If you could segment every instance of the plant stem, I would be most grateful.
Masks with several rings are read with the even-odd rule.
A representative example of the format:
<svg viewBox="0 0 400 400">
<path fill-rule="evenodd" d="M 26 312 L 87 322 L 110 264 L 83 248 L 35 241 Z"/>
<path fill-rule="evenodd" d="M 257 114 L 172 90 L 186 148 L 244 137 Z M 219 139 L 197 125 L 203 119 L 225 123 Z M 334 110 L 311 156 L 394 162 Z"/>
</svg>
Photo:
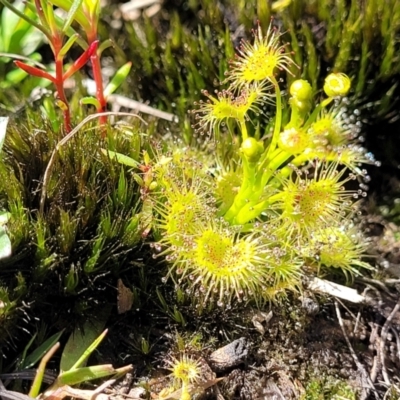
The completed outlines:
<svg viewBox="0 0 400 400">
<path fill-rule="evenodd" d="M 244 140 L 248 138 L 248 134 L 246 124 L 244 120 L 245 119 L 240 119 L 242 120 L 239 120 L 242 137 L 242 140 Z"/>
<path fill-rule="evenodd" d="M 263 210 L 259 211 L 253 206 L 258 203 L 269 180 L 283 163 L 287 161 L 291 156 L 291 154 L 278 150 L 273 153 L 274 157 L 272 160 L 265 159 L 262 165 L 252 166 L 243 156 L 243 181 L 233 203 L 223 217 L 229 222 L 234 223 L 238 221 L 238 215 L 242 214 L 241 220 L 244 221 L 242 209 L 246 208 L 247 209 L 254 208 L 251 215 L 256 214 L 253 218 L 257 217 Z M 258 173 L 255 172 L 257 168 Z M 245 222 L 240 222 L 241 224 Z"/>
<path fill-rule="evenodd" d="M 308 128 L 316 119 L 323 108 L 327 107 L 334 99 L 333 97 L 328 97 L 328 98 L 321 102 L 314 110 L 304 126 L 304 129 Z"/>
<path fill-rule="evenodd" d="M 60 54 L 63 46 L 63 35 L 58 32 L 53 32 L 53 36 L 51 38 L 50 45 L 54 55 L 55 65 L 55 84 L 58 100 L 59 98 L 58 106 L 62 109 L 65 132 L 66 134 L 70 132 L 72 128 L 71 123 L 69 104 L 65 94 L 64 87 L 64 57 Z"/>
<path fill-rule="evenodd" d="M 307 155 L 301 154 L 299 155 L 291 161 L 291 164 L 297 167 L 309 160 L 309 156 Z M 293 170 L 294 169 L 289 166 L 285 166 L 280 170 L 280 174 L 278 175 L 282 178 L 285 178 L 289 176 L 293 171 Z"/>
<path fill-rule="evenodd" d="M 60 101 L 59 106 L 62 110 L 64 123 L 65 132 L 68 133 L 70 132 L 72 128 L 71 123 L 71 119 L 69 105 L 68 101 L 66 97 L 64 89 L 63 70 L 63 58 L 59 56 L 59 47 L 56 42 L 54 45 L 55 61 L 55 72 L 56 80 L 55 84 L 57 92 L 57 95 Z"/>
<path fill-rule="evenodd" d="M 235 198 L 234 202 L 224 216 L 225 219 L 229 222 L 234 222 L 241 209 L 249 203 L 249 198 L 253 199 L 252 204 L 257 202 L 263 191 L 263 186 L 259 184 L 265 181 L 264 176 L 268 180 L 272 173 L 269 168 L 267 172 L 261 172 L 261 177 L 257 180 L 256 171 L 256 165 L 253 166 L 252 171 L 246 171 L 245 157 L 242 157 L 244 169 L 243 181 L 238 193 Z M 276 113 L 274 130 L 271 142 L 264 159 L 258 167 L 257 170 L 262 171 L 266 166 L 271 155 L 275 151 L 281 128 L 282 118 L 282 111 L 281 94 L 278 83 L 274 77 L 271 77 L 271 81 L 275 85 L 277 102 L 276 100 Z M 242 132 L 242 138 L 245 140 L 248 136 L 244 120 L 239 122 Z M 249 168 L 251 166 L 247 163 Z"/>
<path fill-rule="evenodd" d="M 265 166 L 260 167 L 261 175 L 257 180 L 257 184 L 261 187 L 263 187 L 267 184 L 269 180 L 278 169 L 278 168 L 292 157 L 292 155 L 284 151 L 280 151 L 280 152 L 272 154 L 273 158 L 265 160 Z"/>
<path fill-rule="evenodd" d="M 275 78 L 273 75 L 270 79 L 273 84 L 274 84 L 276 93 L 276 114 L 275 119 L 274 130 L 270 145 L 269 146 L 267 156 L 266 158 L 268 159 L 271 153 L 275 151 L 279 137 L 280 131 L 281 131 L 282 117 L 282 111 L 281 92 L 278 83 Z"/>
<path fill-rule="evenodd" d="M 104 95 L 103 83 L 101 71 L 100 59 L 98 55 L 98 50 L 90 58 L 92 66 L 93 76 L 94 80 L 96 84 L 96 97 L 100 105 L 97 109 L 97 113 L 102 113 L 106 112 L 107 104 Z M 99 121 L 100 125 L 105 125 L 107 122 L 107 116 L 103 115 L 99 117 Z M 102 131 L 102 136 L 104 139 L 106 131 Z"/>
<path fill-rule="evenodd" d="M 249 194 L 253 194 L 256 175 L 256 164 L 250 163 L 244 155 L 242 155 L 243 171 L 242 183 L 240 188 L 238 192 L 235 197 L 234 202 L 224 215 L 224 218 L 228 221 L 233 221 L 238 212 L 248 200 L 247 198 Z"/>
</svg>

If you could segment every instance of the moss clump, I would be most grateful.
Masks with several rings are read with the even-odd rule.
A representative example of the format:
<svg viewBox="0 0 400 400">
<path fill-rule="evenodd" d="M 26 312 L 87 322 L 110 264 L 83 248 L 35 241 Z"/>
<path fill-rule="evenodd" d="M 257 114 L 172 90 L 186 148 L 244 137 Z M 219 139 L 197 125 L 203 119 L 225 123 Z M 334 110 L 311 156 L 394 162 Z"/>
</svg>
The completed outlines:
<svg viewBox="0 0 400 400">
<path fill-rule="evenodd" d="M 6 305 L 1 308 L 0 343 L 11 337 L 18 337 L 16 330 L 23 308 L 29 306 L 28 315 L 35 316 L 56 314 L 53 324 L 65 325 L 62 319 L 69 314 L 81 321 L 93 315 L 93 307 L 98 307 L 88 299 L 96 297 L 96 292 L 104 287 L 106 281 L 97 278 L 106 276 L 116 279 L 126 261 L 131 259 L 145 229 L 140 196 L 140 188 L 132 171 L 118 163 L 104 148 L 131 155 L 139 162 L 142 148 L 141 125 L 134 122 L 130 128 L 109 127 L 106 140 L 101 139 L 98 128 L 90 125 L 78 133 L 65 145 L 57 147 L 60 137 L 37 111 L 28 110 L 27 115 L 11 122 L 7 134 L 0 163 L 0 206 L 10 213 L 8 228 L 13 250 L 12 257 L 1 261 L 0 271 L 0 301 Z M 45 174 L 48 178 L 46 186 L 43 182 Z M 49 162 L 54 155 L 54 163 Z"/>
<path fill-rule="evenodd" d="M 357 393 L 354 389 L 350 387 L 347 383 L 328 376 L 323 378 L 314 378 L 309 381 L 305 389 L 305 394 L 301 398 L 301 400 L 333 400 L 337 399 L 356 400 Z"/>
</svg>

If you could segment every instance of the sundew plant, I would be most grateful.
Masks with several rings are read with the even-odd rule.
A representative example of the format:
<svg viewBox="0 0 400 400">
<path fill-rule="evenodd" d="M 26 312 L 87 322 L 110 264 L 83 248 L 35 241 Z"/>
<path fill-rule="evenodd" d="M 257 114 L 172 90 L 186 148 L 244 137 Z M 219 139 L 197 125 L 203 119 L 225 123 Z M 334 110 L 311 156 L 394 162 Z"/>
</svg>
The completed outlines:
<svg viewBox="0 0 400 400">
<path fill-rule="evenodd" d="M 223 89 L 212 94 L 204 91 L 205 100 L 198 103 L 193 111 L 196 131 L 208 134 L 211 138 L 204 150 L 182 149 L 161 157 L 153 169 L 152 196 L 158 216 L 156 224 L 161 238 L 155 246 L 170 264 L 163 281 L 172 280 L 178 292 L 196 299 L 197 307 L 219 306 L 229 308 L 233 302 L 254 301 L 259 304 L 300 288 L 305 275 L 326 273 L 330 269 L 342 270 L 348 280 L 371 266 L 363 260 L 368 244 L 357 223 L 360 201 L 366 195 L 368 176 L 361 164 L 378 164 L 362 145 L 357 114 L 349 111 L 347 95 L 351 89 L 351 78 L 340 72 L 329 73 L 324 82 L 323 90 L 314 92 L 308 81 L 294 78 L 299 72 L 291 54 L 281 42 L 281 35 L 271 24 L 266 33 L 259 26 L 255 30 L 253 43 L 243 41 L 226 74 Z M 290 77 L 291 83 L 287 94 L 281 87 L 283 75 Z"/>
</svg>

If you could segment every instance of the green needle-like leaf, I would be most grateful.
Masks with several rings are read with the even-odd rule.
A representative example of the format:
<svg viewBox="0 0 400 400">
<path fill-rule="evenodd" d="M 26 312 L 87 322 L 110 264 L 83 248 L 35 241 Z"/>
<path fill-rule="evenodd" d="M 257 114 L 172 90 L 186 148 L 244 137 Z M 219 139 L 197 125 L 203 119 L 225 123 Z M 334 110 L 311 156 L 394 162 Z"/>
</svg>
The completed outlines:
<svg viewBox="0 0 400 400">
<path fill-rule="evenodd" d="M 77 33 L 75 33 L 69 38 L 62 48 L 59 53 L 59 57 L 64 57 L 72 46 L 75 43 L 79 36 Z"/>
<path fill-rule="evenodd" d="M 97 109 L 101 109 L 101 105 L 99 101 L 94 97 L 93 97 L 87 96 L 89 97 L 84 97 L 80 99 L 80 104 L 87 105 L 92 105 Z"/>
<path fill-rule="evenodd" d="M 81 7 L 77 7 L 79 8 L 74 12 L 74 18 L 82 27 L 85 31 L 90 30 L 90 22 L 85 15 Z M 52 0 L 51 3 L 60 8 L 68 12 L 70 11 L 70 10 L 73 6 L 73 4 L 71 0 Z"/>
<path fill-rule="evenodd" d="M 109 156 L 112 159 L 116 158 L 115 159 L 121 164 L 132 167 L 138 167 L 139 163 L 130 157 L 127 156 L 110 150 L 102 149 L 101 148 L 102 153 Z"/>
<path fill-rule="evenodd" d="M 106 98 L 117 90 L 120 85 L 125 81 L 130 71 L 132 64 L 132 62 L 128 62 L 122 66 L 116 73 L 110 82 L 107 86 L 104 91 L 104 97 Z"/>
<path fill-rule="evenodd" d="M 85 351 L 72 367 L 71 370 L 77 369 L 80 366 L 88 359 L 91 354 L 98 346 L 107 334 L 108 330 L 107 329 L 102 332 L 102 333 Z"/>
<path fill-rule="evenodd" d="M 62 31 L 63 33 L 67 33 L 66 32 L 72 23 L 75 18 L 77 13 L 80 9 L 83 0 L 74 0 L 72 5 L 68 12 L 67 18 L 63 26 Z"/>
<path fill-rule="evenodd" d="M 104 365 L 100 365 L 75 369 L 70 369 L 72 370 L 64 372 L 57 378 L 57 386 L 68 385 L 74 385 L 83 382 L 100 378 L 111 375 L 117 372 L 110 363 Z"/>
<path fill-rule="evenodd" d="M 108 310 L 106 315 L 104 316 L 104 320 L 102 319 L 96 322 L 86 323 L 82 331 L 81 329 L 76 329 L 69 339 L 65 347 L 61 358 L 60 369 L 62 371 L 67 371 L 76 369 L 83 365 L 86 360 L 99 344 L 106 335 L 107 331 L 103 331 L 100 336 L 98 336 L 104 327 L 105 321 L 108 316 Z"/>
</svg>

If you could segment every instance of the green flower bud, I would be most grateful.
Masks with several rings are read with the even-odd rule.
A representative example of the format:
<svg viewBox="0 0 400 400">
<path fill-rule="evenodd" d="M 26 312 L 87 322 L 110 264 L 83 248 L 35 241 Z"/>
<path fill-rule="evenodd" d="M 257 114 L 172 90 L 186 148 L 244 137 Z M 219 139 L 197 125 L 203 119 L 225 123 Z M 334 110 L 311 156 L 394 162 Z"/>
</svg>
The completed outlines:
<svg viewBox="0 0 400 400">
<path fill-rule="evenodd" d="M 312 88 L 308 81 L 302 79 L 298 79 L 293 82 L 290 87 L 290 94 L 297 100 L 301 102 L 309 100 L 311 100 L 313 92 Z"/>
<path fill-rule="evenodd" d="M 346 74 L 342 73 L 330 73 L 325 79 L 324 88 L 323 86 L 324 91 L 328 97 L 346 96 L 350 89 L 351 83 L 350 78 Z"/>
<path fill-rule="evenodd" d="M 242 144 L 241 146 L 241 150 L 246 157 L 250 162 L 256 162 L 264 151 L 263 145 L 255 139 L 251 137 L 245 139 Z"/>
<path fill-rule="evenodd" d="M 158 186 L 158 183 L 156 181 L 152 181 L 149 186 L 149 190 L 151 191 L 155 190 Z"/>
</svg>

